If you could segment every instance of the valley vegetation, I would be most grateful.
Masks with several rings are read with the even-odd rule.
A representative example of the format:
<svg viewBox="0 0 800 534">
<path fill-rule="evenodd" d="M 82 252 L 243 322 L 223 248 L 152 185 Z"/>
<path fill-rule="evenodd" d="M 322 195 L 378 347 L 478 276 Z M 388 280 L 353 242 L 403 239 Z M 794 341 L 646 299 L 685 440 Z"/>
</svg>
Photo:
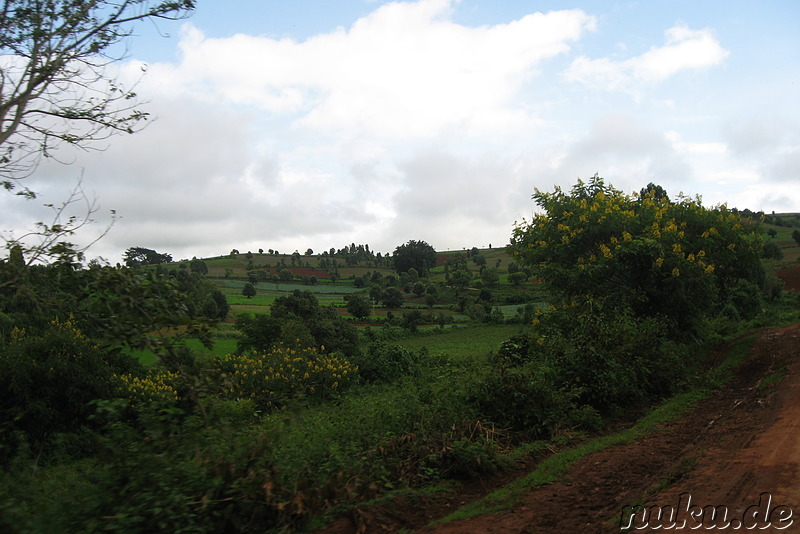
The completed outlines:
<svg viewBox="0 0 800 534">
<path fill-rule="evenodd" d="M 764 243 L 773 239 L 757 213 L 750 217 L 723 206 L 707 208 L 697 198 L 671 198 L 652 183 L 637 194 L 623 194 L 596 176 L 567 190 L 534 193 L 539 215 L 514 226 L 509 247 L 437 252 L 425 241 L 410 241 L 383 255 L 356 244 L 320 253 L 232 252 L 213 258 L 172 261 L 171 255 L 136 246 L 128 250 L 126 266 L 86 265 L 69 254 L 46 264 L 29 265 L 18 247 L 0 265 L 0 460 L 0 525 L 5 532 L 258 532 L 311 529 L 360 502 L 427 488 L 446 488 L 513 467 L 533 444 L 576 440 L 635 417 L 680 390 L 701 383 L 707 348 L 745 329 L 797 319 L 798 293 L 783 290 L 773 271 L 798 255 L 785 229 L 779 238 L 787 259 L 764 259 Z"/>
</svg>

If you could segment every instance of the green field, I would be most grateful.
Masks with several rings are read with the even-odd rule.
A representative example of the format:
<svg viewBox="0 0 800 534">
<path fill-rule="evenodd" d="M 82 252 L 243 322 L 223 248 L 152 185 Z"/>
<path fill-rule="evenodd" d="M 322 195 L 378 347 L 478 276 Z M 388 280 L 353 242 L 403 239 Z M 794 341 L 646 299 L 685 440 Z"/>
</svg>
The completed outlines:
<svg viewBox="0 0 800 534">
<path fill-rule="evenodd" d="M 510 337 L 523 331 L 523 327 L 519 325 L 476 325 L 472 326 L 455 327 L 442 333 L 423 335 L 404 338 L 396 341 L 397 344 L 414 351 L 424 348 L 431 354 L 444 356 L 456 360 L 460 360 L 485 356 L 491 352 L 496 352 L 502 342 Z"/>
<path fill-rule="evenodd" d="M 206 349 L 198 339 L 189 338 L 183 340 L 186 346 L 198 354 L 213 355 L 221 357 L 235 352 L 237 345 L 236 339 L 217 339 L 213 340 L 212 350 Z M 153 352 L 149 350 L 138 350 L 130 352 L 144 365 L 151 366 L 157 364 L 157 358 Z"/>
</svg>

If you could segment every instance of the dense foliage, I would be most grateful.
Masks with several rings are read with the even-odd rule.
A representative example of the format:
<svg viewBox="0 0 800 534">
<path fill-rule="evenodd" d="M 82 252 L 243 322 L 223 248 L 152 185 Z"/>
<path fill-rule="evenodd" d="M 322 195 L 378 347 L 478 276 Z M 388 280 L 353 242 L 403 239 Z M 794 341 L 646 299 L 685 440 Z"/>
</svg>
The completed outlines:
<svg viewBox="0 0 800 534">
<path fill-rule="evenodd" d="M 379 271 L 368 247 L 348 247 L 352 265 L 365 260 L 375 272 L 354 269 L 336 284 L 323 279 L 314 292 L 265 286 L 264 277 L 249 279 L 255 272 L 286 267 L 246 265 L 252 258 L 218 258 L 145 268 L 82 267 L 75 260 L 27 268 L 21 249 L 0 264 L 0 529 L 4 532 L 290 532 L 305 528 L 323 513 L 440 481 L 486 475 L 509 464 L 508 451 L 525 440 L 545 440 L 605 429 L 609 422 L 630 418 L 698 377 L 699 348 L 719 328 L 764 315 L 765 300 L 781 294 L 776 282 L 765 281 L 757 224 L 724 207 L 704 208 L 698 199 L 670 199 L 665 190 L 652 184 L 637 195 L 622 194 L 597 177 L 570 190 L 533 195 L 543 213 L 515 228 L 511 248 L 515 261 L 493 251 L 453 253 L 439 269 L 430 256 L 396 275 Z M 197 350 L 185 337 L 213 340 L 226 352 Z M 385 313 L 385 326 L 356 331 L 354 321 L 369 316 L 372 323 Z M 216 323 L 230 312 L 227 298 L 242 310 L 233 324 Z M 225 273 L 226 296 L 204 273 Z M 240 288 L 261 285 L 254 299 L 243 299 Z M 432 317 L 444 311 L 454 314 L 434 328 Z M 456 326 L 454 315 L 482 326 Z M 332 252 L 321 256 L 335 270 L 337 259 Z M 338 288 L 335 298 L 322 290 Z"/>
<path fill-rule="evenodd" d="M 736 304 L 734 296 L 744 288 L 763 286 L 765 277 L 760 260 L 761 240 L 756 226 L 725 207 L 704 208 L 699 198 L 679 197 L 675 202 L 653 189 L 645 189 L 642 195 L 627 195 L 604 183 L 602 179 L 595 175 L 588 183 L 580 182 L 568 193 L 558 189 L 551 193 L 536 191 L 533 198 L 542 211 L 531 220 L 516 226 L 512 238 L 511 250 L 519 262 L 529 267 L 535 276 L 545 281 L 561 303 L 588 300 L 602 301 L 602 305 L 629 310 L 638 317 L 651 317 L 666 321 L 672 332 L 694 333 L 704 317 L 717 313 L 728 303 Z"/>
<path fill-rule="evenodd" d="M 172 262 L 172 255 L 165 253 L 159 253 L 154 250 L 142 247 L 129 247 L 122 256 L 126 266 L 132 267 L 162 264 Z"/>
<path fill-rule="evenodd" d="M 417 273 L 423 274 L 429 269 L 435 267 L 436 263 L 436 253 L 434 248 L 424 241 L 410 240 L 406 244 L 397 246 L 393 254 L 393 259 L 395 268 L 398 273 L 404 273 L 413 268 Z"/>
<path fill-rule="evenodd" d="M 552 301 L 548 310 L 536 310 L 530 333 L 508 341 L 494 359 L 495 372 L 480 381 L 472 395 L 485 414 L 498 424 L 538 437 L 547 437 L 561 425 L 594 428 L 604 421 L 673 393 L 685 380 L 694 362 L 691 349 L 707 338 L 710 323 L 721 315 L 735 320 L 756 317 L 764 300 L 765 276 L 761 261 L 761 240 L 757 225 L 723 206 L 704 208 L 699 198 L 678 197 L 674 202 L 661 187 L 650 184 L 638 194 L 626 195 L 594 176 L 588 183 L 579 181 L 570 191 L 536 192 L 533 197 L 541 211 L 530 220 L 516 226 L 509 249 L 518 263 L 542 281 Z"/>
</svg>

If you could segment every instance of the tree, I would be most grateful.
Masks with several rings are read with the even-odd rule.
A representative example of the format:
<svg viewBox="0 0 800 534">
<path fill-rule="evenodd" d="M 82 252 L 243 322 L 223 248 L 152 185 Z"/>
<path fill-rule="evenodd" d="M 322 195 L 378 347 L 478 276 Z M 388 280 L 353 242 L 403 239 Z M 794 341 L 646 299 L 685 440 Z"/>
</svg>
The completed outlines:
<svg viewBox="0 0 800 534">
<path fill-rule="evenodd" d="M 402 293 L 397 288 L 391 287 L 385 290 L 383 294 L 381 299 L 384 305 L 391 310 L 397 308 L 401 307 L 404 301 L 404 297 Z"/>
<path fill-rule="evenodd" d="M 513 285 L 517 286 L 527 279 L 526 275 L 522 272 L 517 271 L 509 274 L 509 280 Z"/>
<path fill-rule="evenodd" d="M 772 228 L 768 230 L 767 233 L 770 237 L 770 238 L 774 238 L 777 236 L 778 232 L 774 229 L 773 230 Z"/>
<path fill-rule="evenodd" d="M 436 263 L 436 253 L 434 248 L 424 241 L 409 240 L 406 244 L 398 246 L 394 251 L 393 256 L 395 268 L 398 273 L 406 272 L 412 268 L 424 276 L 428 269 L 435 267 Z"/>
<path fill-rule="evenodd" d="M 189 268 L 193 273 L 197 273 L 201 275 L 205 275 L 208 274 L 208 268 L 205 262 L 202 259 L 194 258 L 189 262 Z"/>
<path fill-rule="evenodd" d="M 242 294 L 248 298 L 251 298 L 257 294 L 257 292 L 255 286 L 250 282 L 246 282 L 243 288 L 242 293 Z"/>
<path fill-rule="evenodd" d="M 8 190 L 14 189 L 19 180 L 30 175 L 43 157 L 48 158 L 61 143 L 85 149 L 117 132 L 132 133 L 148 115 L 137 108 L 135 93 L 117 83 L 109 74 L 108 65 L 123 58 L 114 54 L 117 46 L 133 33 L 132 24 L 145 20 L 186 18 L 194 8 L 194 0 L 159 1 L 137 0 L 116 1 L 98 0 L 5 0 L 0 15 L 0 53 L 4 58 L 0 73 L 0 183 Z M 36 195 L 25 188 L 20 194 L 31 197 Z"/>
<path fill-rule="evenodd" d="M 463 289 L 467 287 L 470 283 L 472 279 L 471 273 L 467 270 L 457 270 L 450 275 L 450 282 L 458 289 Z"/>
<path fill-rule="evenodd" d="M 766 259 L 772 259 L 779 260 L 783 259 L 784 255 L 780 247 L 773 241 L 769 241 L 764 244 L 762 252 L 762 257 Z"/>
<path fill-rule="evenodd" d="M 625 194 L 604 183 L 596 174 L 588 183 L 580 181 L 567 193 L 558 188 L 551 193 L 538 191 L 532 196 L 542 210 L 533 220 L 517 226 L 512 237 L 511 250 L 517 261 L 529 266 L 564 305 L 586 302 L 619 310 L 629 310 L 635 317 L 665 320 L 673 332 L 694 333 L 704 317 L 723 307 L 742 279 L 761 287 L 766 278 L 760 260 L 762 241 L 757 227 L 723 205 L 711 209 L 703 207 L 699 198 L 680 197 L 672 203 L 668 198 L 656 199 L 654 195 L 639 197 Z"/>
<path fill-rule="evenodd" d="M 418 281 L 418 282 L 414 283 L 412 287 L 412 291 L 417 297 L 421 297 L 425 292 L 426 291 L 426 287 L 424 283 Z"/>
<path fill-rule="evenodd" d="M 347 303 L 346 308 L 348 312 L 356 318 L 363 319 L 369 316 L 372 311 L 371 305 L 369 297 L 362 294 L 354 294 L 347 297 Z"/>
<path fill-rule="evenodd" d="M 658 202 L 664 201 L 669 202 L 669 196 L 667 192 L 664 188 L 659 185 L 650 182 L 646 187 L 642 188 L 640 192 L 641 199 L 648 198 Z"/>
<path fill-rule="evenodd" d="M 155 265 L 172 262 L 172 255 L 165 253 L 159 253 L 152 249 L 140 247 L 130 247 L 123 255 L 123 259 L 126 265 L 130 267 L 139 267 L 149 265 Z"/>
<path fill-rule="evenodd" d="M 282 340 L 288 343 L 293 343 L 296 338 L 302 339 L 310 339 L 316 347 L 324 347 L 324 352 L 340 352 L 348 356 L 353 356 L 359 352 L 357 331 L 355 327 L 337 313 L 332 306 L 320 306 L 316 297 L 309 291 L 296 290 L 289 295 L 278 297 L 274 302 L 271 309 L 271 316 L 284 322 L 282 329 Z M 304 329 L 308 335 L 302 336 L 295 334 L 289 335 L 290 328 L 294 333 Z M 299 325 L 302 329 L 296 330 Z"/>
<path fill-rule="evenodd" d="M 793 229 L 792 236 L 793 240 L 797 243 L 798 246 L 800 246 L 800 230 L 795 229 L 794 231 Z"/>
<path fill-rule="evenodd" d="M 493 267 L 485 267 L 481 272 L 481 278 L 483 282 L 487 285 L 491 286 L 496 284 L 499 280 L 499 275 L 497 269 Z"/>
<path fill-rule="evenodd" d="M 132 34 L 135 23 L 160 19 L 176 20 L 187 17 L 194 8 L 194 0 L 153 1 L 149 0 L 4 0 L 0 12 L 0 114 L 0 186 L 27 199 L 36 198 L 36 193 L 26 187 L 18 188 L 35 170 L 43 158 L 65 159 L 56 150 L 65 145 L 82 149 L 103 148 L 97 144 L 115 133 L 134 133 L 149 115 L 138 108 L 134 86 L 125 88 L 111 76 L 109 66 L 124 57 L 115 51 L 125 51 L 119 45 Z M 51 222 L 35 222 L 35 228 L 19 236 L 2 236 L 7 247 L 22 246 L 27 266 L 45 261 L 76 264 L 83 260 L 84 252 L 107 233 L 116 221 L 116 213 L 111 209 L 111 221 L 95 240 L 80 247 L 66 240 L 85 226 L 94 223 L 93 216 L 98 210 L 97 202 L 86 194 L 80 180 L 63 202 L 44 204 L 54 211 Z M 82 215 L 67 215 L 83 204 Z"/>
<path fill-rule="evenodd" d="M 246 313 L 236 315 L 235 325 L 236 329 L 240 331 L 242 335 L 237 344 L 237 348 L 236 352 L 241 354 L 250 351 L 255 351 L 261 353 L 266 353 L 280 340 L 281 326 L 280 321 L 268 315 L 262 314 L 255 314 L 252 316 Z"/>
<path fill-rule="evenodd" d="M 287 282 L 291 282 L 293 279 L 293 273 L 289 270 L 284 268 L 279 271 L 279 277 L 281 281 Z"/>
<path fill-rule="evenodd" d="M 420 323 L 421 323 L 423 318 L 421 312 L 418 310 L 413 310 L 403 314 L 403 317 L 401 323 L 401 327 L 406 329 L 412 332 L 416 332 Z"/>
</svg>

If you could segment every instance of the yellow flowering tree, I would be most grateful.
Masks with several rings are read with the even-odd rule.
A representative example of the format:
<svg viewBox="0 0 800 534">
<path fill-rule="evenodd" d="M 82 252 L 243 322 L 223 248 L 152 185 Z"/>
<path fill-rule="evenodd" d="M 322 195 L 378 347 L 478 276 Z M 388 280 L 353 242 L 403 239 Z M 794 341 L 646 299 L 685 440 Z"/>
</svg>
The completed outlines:
<svg viewBox="0 0 800 534">
<path fill-rule="evenodd" d="M 279 346 L 266 352 L 253 352 L 239 355 L 231 354 L 219 362 L 224 378 L 225 395 L 235 399 L 252 399 L 263 408 L 268 409 L 280 407 L 293 398 L 299 396 L 324 397 L 329 396 L 349 386 L 357 378 L 358 368 L 345 359 L 335 354 L 327 354 L 315 348 L 296 349 L 283 346 Z"/>
<path fill-rule="evenodd" d="M 178 391 L 176 385 L 179 378 L 179 374 L 166 370 L 160 369 L 155 371 L 151 371 L 142 377 L 131 374 L 116 375 L 120 394 L 129 399 L 135 407 L 154 405 L 162 407 L 176 404 L 179 399 Z"/>
<path fill-rule="evenodd" d="M 510 249 L 519 263 L 529 266 L 535 275 L 548 284 L 554 296 L 564 302 L 588 299 L 631 310 L 636 316 L 665 318 L 672 329 L 691 329 L 699 317 L 716 309 L 742 280 L 759 287 L 764 282 L 764 273 L 760 261 L 761 240 L 758 229 L 724 206 L 709 208 L 703 207 L 700 198 L 678 197 L 674 202 L 654 188 L 643 190 L 641 194 L 625 194 L 609 185 L 596 175 L 587 182 L 579 181 L 568 193 L 557 188 L 552 192 L 535 191 L 533 198 L 541 211 L 529 221 L 524 221 L 514 228 Z"/>
</svg>

